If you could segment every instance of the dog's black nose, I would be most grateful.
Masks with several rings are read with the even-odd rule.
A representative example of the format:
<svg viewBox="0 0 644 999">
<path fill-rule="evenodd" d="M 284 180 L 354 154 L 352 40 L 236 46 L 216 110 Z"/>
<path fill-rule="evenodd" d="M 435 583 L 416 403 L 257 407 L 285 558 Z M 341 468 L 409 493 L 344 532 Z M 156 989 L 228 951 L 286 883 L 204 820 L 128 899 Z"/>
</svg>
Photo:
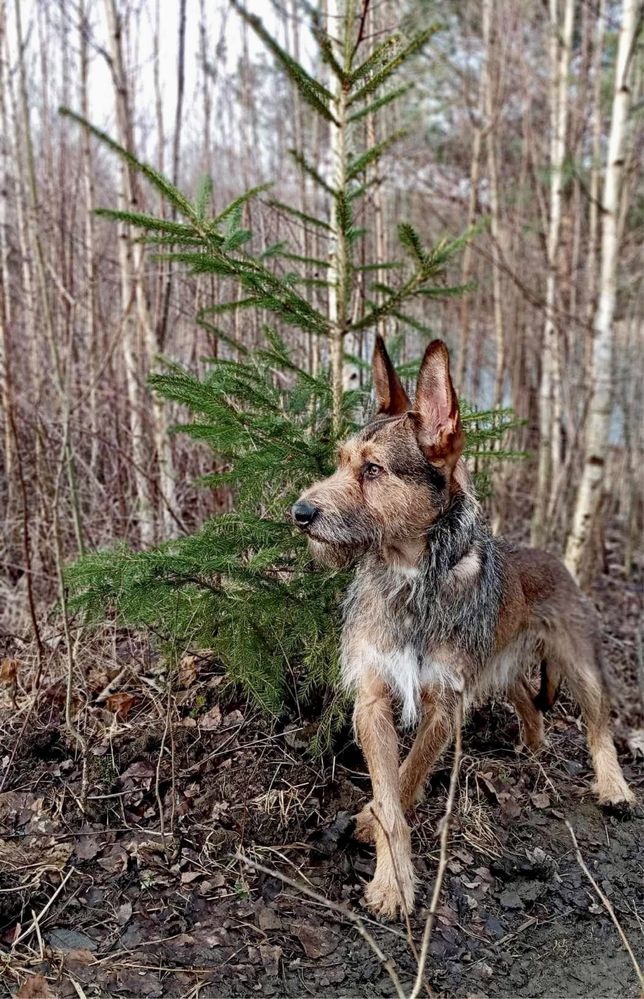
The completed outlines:
<svg viewBox="0 0 644 999">
<path fill-rule="evenodd" d="M 318 508 L 312 504 L 305 500 L 298 500 L 293 506 L 291 511 L 293 519 L 298 527 L 305 528 L 311 524 L 318 512 Z"/>
</svg>

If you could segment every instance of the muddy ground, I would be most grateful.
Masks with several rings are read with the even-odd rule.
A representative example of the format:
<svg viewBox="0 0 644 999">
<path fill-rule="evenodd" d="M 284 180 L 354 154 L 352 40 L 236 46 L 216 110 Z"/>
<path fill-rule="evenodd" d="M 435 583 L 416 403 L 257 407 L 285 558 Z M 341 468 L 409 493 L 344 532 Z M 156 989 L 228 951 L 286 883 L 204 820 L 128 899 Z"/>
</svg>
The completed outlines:
<svg viewBox="0 0 644 999">
<path fill-rule="evenodd" d="M 417 967 L 402 925 L 374 922 L 362 907 L 361 896 L 375 864 L 372 850 L 351 843 L 347 817 L 367 799 L 365 766 L 347 730 L 322 762 L 307 753 L 310 723 L 300 715 L 271 728 L 223 679 L 217 665 L 204 656 L 185 659 L 170 705 L 165 699 L 161 666 L 121 635 L 110 659 L 88 665 L 88 706 L 81 716 L 88 745 L 88 802 L 81 812 L 82 770 L 78 748 L 64 727 L 64 662 L 55 660 L 25 727 L 29 698 L 5 676 L 0 758 L 0 995 L 79 997 L 393 996 L 390 977 L 352 924 L 280 881 L 279 872 L 354 910 L 396 968 L 407 995 Z M 593 803 L 589 762 L 574 709 L 563 699 L 548 720 L 548 747 L 537 757 L 515 752 L 519 729 L 512 711 L 501 702 L 477 713 L 467 724 L 449 852 L 449 861 L 426 976 L 435 995 L 471 997 L 638 997 L 635 970 L 605 909 L 576 860 L 565 818 L 571 822 L 588 868 L 611 903 L 636 955 L 644 962 L 644 842 L 640 818 L 605 814 Z M 637 696 L 638 649 L 635 637 L 640 593 L 610 565 L 596 592 L 608 626 L 605 650 L 618 696 L 618 740 L 625 773 L 644 801 L 643 772 L 634 733 L 642 725 Z M 421 883 L 411 929 L 419 942 L 438 860 L 438 825 L 444 809 L 451 762 L 448 755 L 430 781 L 425 802 L 413 815 L 413 844 Z M 271 876 L 252 870 L 242 857 L 271 868 Z"/>
</svg>

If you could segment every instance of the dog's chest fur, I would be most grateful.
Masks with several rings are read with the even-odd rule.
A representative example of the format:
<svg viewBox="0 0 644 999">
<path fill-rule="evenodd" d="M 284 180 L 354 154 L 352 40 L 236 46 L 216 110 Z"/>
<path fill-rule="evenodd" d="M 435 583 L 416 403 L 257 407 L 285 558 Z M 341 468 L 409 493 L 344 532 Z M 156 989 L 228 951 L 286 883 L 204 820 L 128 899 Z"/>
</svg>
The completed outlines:
<svg viewBox="0 0 644 999">
<path fill-rule="evenodd" d="M 428 533 L 427 550 L 416 569 L 394 568 L 375 555 L 368 555 L 358 568 L 345 600 L 342 661 L 343 682 L 350 689 L 356 689 L 364 670 L 374 672 L 386 682 L 401 705 L 401 721 L 409 725 L 417 719 L 422 689 L 469 689 L 492 654 L 502 586 L 502 561 L 498 546 L 478 517 L 477 505 L 471 497 L 464 494 Z"/>
</svg>

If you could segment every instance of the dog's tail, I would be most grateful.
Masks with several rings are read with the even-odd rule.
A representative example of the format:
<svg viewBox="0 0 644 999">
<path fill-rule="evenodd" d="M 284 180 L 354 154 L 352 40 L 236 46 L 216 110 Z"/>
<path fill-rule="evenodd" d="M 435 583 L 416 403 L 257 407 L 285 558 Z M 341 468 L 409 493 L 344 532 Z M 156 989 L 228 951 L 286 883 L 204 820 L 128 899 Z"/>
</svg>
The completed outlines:
<svg viewBox="0 0 644 999">
<path fill-rule="evenodd" d="M 558 696 L 561 683 L 561 675 L 559 670 L 546 660 L 544 658 L 541 662 L 541 679 L 539 691 L 534 698 L 533 702 L 536 708 L 544 713 L 552 708 L 556 701 Z"/>
</svg>

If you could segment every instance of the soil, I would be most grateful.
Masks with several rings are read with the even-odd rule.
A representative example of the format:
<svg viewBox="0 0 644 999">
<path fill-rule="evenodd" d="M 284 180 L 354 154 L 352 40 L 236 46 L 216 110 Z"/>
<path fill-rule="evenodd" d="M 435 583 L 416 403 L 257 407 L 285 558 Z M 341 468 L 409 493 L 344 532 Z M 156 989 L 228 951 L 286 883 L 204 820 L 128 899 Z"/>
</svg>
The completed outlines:
<svg viewBox="0 0 644 999">
<path fill-rule="evenodd" d="M 374 867 L 373 851 L 351 841 L 349 816 L 365 802 L 370 788 L 361 757 L 347 730 L 322 761 L 307 752 L 313 723 L 300 716 L 272 726 L 225 684 L 216 665 L 203 656 L 184 659 L 168 715 L 159 664 L 123 639 L 113 666 L 90 668 L 84 735 L 88 742 L 88 801 L 81 812 L 82 774 L 79 751 L 64 725 L 63 662 L 48 676 L 24 730 L 26 699 L 7 684 L 3 690 L 4 720 L 0 741 L 0 951 L 0 995 L 79 997 L 394 996 L 388 972 L 348 920 L 279 880 L 281 874 L 354 911 L 397 971 L 406 995 L 417 970 L 404 925 L 374 921 L 362 906 L 362 893 Z M 548 747 L 537 757 L 516 751 L 518 724 L 509 706 L 495 702 L 471 718 L 465 732 L 457 800 L 450 833 L 449 860 L 425 977 L 436 995 L 470 997 L 638 997 L 636 972 L 602 901 L 577 862 L 566 818 L 575 831 L 584 861 L 612 907 L 641 964 L 643 957 L 644 843 L 638 814 L 610 815 L 593 804 L 589 761 L 574 708 L 563 699 L 548 719 Z M 619 696 L 618 742 L 626 776 L 644 801 L 643 775 L 635 733 L 643 725 L 638 708 L 634 617 L 638 614 L 638 592 L 610 568 L 599 590 L 608 626 L 605 652 Z M 438 828 L 444 809 L 451 765 L 449 754 L 430 780 L 425 801 L 411 816 L 419 889 L 410 931 L 419 945 L 438 861 Z M 105 683 L 116 677 L 115 691 L 101 697 Z M 245 859 L 271 869 L 270 876 L 249 866 Z"/>
</svg>

